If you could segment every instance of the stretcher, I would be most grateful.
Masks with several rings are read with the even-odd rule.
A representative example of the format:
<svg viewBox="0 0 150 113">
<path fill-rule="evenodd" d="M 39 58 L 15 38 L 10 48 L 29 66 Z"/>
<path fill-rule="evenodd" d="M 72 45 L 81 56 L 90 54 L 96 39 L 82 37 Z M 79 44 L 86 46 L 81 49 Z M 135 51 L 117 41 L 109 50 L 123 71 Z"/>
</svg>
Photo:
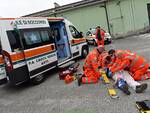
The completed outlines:
<svg viewBox="0 0 150 113">
<path fill-rule="evenodd" d="M 105 71 L 101 71 L 101 74 L 103 78 L 103 80 L 107 88 L 109 94 L 111 98 L 116 99 L 120 98 L 119 97 L 117 94 L 117 93 L 113 86 L 110 82 L 107 76 Z"/>
<path fill-rule="evenodd" d="M 146 100 L 142 101 L 137 101 L 136 104 L 137 108 L 139 109 L 140 113 L 150 113 L 150 100 Z"/>
</svg>

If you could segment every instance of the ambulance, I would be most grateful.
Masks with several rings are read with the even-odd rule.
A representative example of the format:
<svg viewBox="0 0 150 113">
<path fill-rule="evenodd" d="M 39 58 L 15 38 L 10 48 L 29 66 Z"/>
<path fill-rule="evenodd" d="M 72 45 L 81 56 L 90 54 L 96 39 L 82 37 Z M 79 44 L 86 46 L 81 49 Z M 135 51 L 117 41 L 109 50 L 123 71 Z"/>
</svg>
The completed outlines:
<svg viewBox="0 0 150 113">
<path fill-rule="evenodd" d="M 20 18 L 0 18 L 0 84 L 11 83 L 14 85 L 18 85 L 26 81 L 31 80 L 34 84 L 38 84 L 44 81 L 44 73 L 52 69 L 62 65 L 78 57 L 86 57 L 89 51 L 89 48 L 85 38 L 82 35 L 71 22 L 63 18 L 35 17 L 22 17 Z"/>
</svg>

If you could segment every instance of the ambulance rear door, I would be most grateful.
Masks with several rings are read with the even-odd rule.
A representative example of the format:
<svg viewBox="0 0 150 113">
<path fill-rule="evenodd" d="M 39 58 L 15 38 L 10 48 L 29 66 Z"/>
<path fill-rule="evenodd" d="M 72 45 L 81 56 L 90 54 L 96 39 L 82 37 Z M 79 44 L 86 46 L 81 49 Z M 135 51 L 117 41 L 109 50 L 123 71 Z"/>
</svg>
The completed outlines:
<svg viewBox="0 0 150 113">
<path fill-rule="evenodd" d="M 32 18 L 34 19 L 28 18 L 24 18 L 26 19 L 21 18 L 23 19 L 16 19 L 17 29 L 19 29 L 19 33 L 21 37 L 22 43 L 24 50 L 24 56 L 27 63 L 28 70 L 29 72 L 30 78 L 33 78 L 44 73 L 45 72 L 51 69 L 56 67 L 58 61 L 57 56 L 57 52 L 55 47 L 54 40 L 51 33 L 47 19 L 37 18 Z"/>
<path fill-rule="evenodd" d="M 1 42 L 0 40 L 0 85 L 5 84 L 3 83 L 7 83 L 7 79 L 5 67 L 4 60 L 2 55 L 2 51 Z"/>
</svg>

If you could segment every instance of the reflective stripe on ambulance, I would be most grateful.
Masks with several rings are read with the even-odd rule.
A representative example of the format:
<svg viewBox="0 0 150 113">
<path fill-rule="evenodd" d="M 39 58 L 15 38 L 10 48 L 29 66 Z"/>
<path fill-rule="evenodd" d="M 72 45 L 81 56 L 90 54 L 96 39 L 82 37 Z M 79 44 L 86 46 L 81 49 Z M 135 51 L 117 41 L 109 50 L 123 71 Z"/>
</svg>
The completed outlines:
<svg viewBox="0 0 150 113">
<path fill-rule="evenodd" d="M 54 46 L 54 44 L 50 44 L 52 45 L 47 45 L 40 47 L 29 49 L 24 51 L 24 53 L 22 52 L 16 53 L 11 55 L 11 58 L 13 63 L 14 69 L 15 69 L 24 65 L 26 65 L 26 60 L 27 62 L 27 63 L 29 66 L 29 71 L 31 71 L 35 69 L 40 68 L 42 66 L 49 64 L 49 63 L 57 60 L 57 53 L 55 48 L 53 48 Z"/>
<path fill-rule="evenodd" d="M 1 54 L 0 57 L 0 80 L 6 78 L 6 72 L 3 59 Z"/>
<path fill-rule="evenodd" d="M 73 46 L 87 42 L 86 41 L 86 39 L 84 38 L 80 38 L 82 39 L 75 39 L 71 40 L 71 46 Z"/>
</svg>

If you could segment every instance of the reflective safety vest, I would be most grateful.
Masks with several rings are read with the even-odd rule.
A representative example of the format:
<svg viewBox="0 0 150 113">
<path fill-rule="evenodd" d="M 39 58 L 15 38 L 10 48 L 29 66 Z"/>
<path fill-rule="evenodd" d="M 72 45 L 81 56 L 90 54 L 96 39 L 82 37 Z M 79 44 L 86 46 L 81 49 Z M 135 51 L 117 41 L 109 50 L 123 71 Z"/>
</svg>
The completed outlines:
<svg viewBox="0 0 150 113">
<path fill-rule="evenodd" d="M 85 60 L 84 67 L 83 65 L 84 71 L 85 76 L 91 76 L 100 77 L 100 74 L 99 69 L 100 65 L 98 57 L 100 56 L 99 51 L 98 53 L 97 49 L 95 49 L 89 53 Z"/>
<path fill-rule="evenodd" d="M 124 69 L 130 68 L 134 63 L 134 61 L 137 56 L 135 53 L 131 53 L 130 51 L 124 50 L 117 50 L 115 54 L 116 57 L 114 61 L 113 60 L 113 65 L 111 67 L 111 71 L 114 72 Z"/>
<path fill-rule="evenodd" d="M 109 53 L 105 51 L 105 52 L 102 53 L 99 57 L 100 66 L 104 68 L 104 67 L 108 67 L 108 65 L 106 65 L 105 61 L 106 63 L 106 57 L 110 55 L 107 54 Z"/>
<path fill-rule="evenodd" d="M 96 39 L 100 41 L 103 40 L 104 40 L 104 38 L 105 32 L 102 30 L 97 30 L 95 35 Z"/>
<path fill-rule="evenodd" d="M 114 73 L 120 70 L 124 70 L 122 69 L 129 71 L 134 79 L 135 80 L 144 80 L 150 78 L 150 74 L 148 73 L 146 73 L 148 69 L 149 65 L 143 57 L 139 56 L 134 53 L 128 52 L 124 51 L 126 52 L 119 52 L 119 55 L 117 52 L 116 55 L 117 56 L 115 61 L 112 67 L 111 66 L 111 71 Z"/>
</svg>

